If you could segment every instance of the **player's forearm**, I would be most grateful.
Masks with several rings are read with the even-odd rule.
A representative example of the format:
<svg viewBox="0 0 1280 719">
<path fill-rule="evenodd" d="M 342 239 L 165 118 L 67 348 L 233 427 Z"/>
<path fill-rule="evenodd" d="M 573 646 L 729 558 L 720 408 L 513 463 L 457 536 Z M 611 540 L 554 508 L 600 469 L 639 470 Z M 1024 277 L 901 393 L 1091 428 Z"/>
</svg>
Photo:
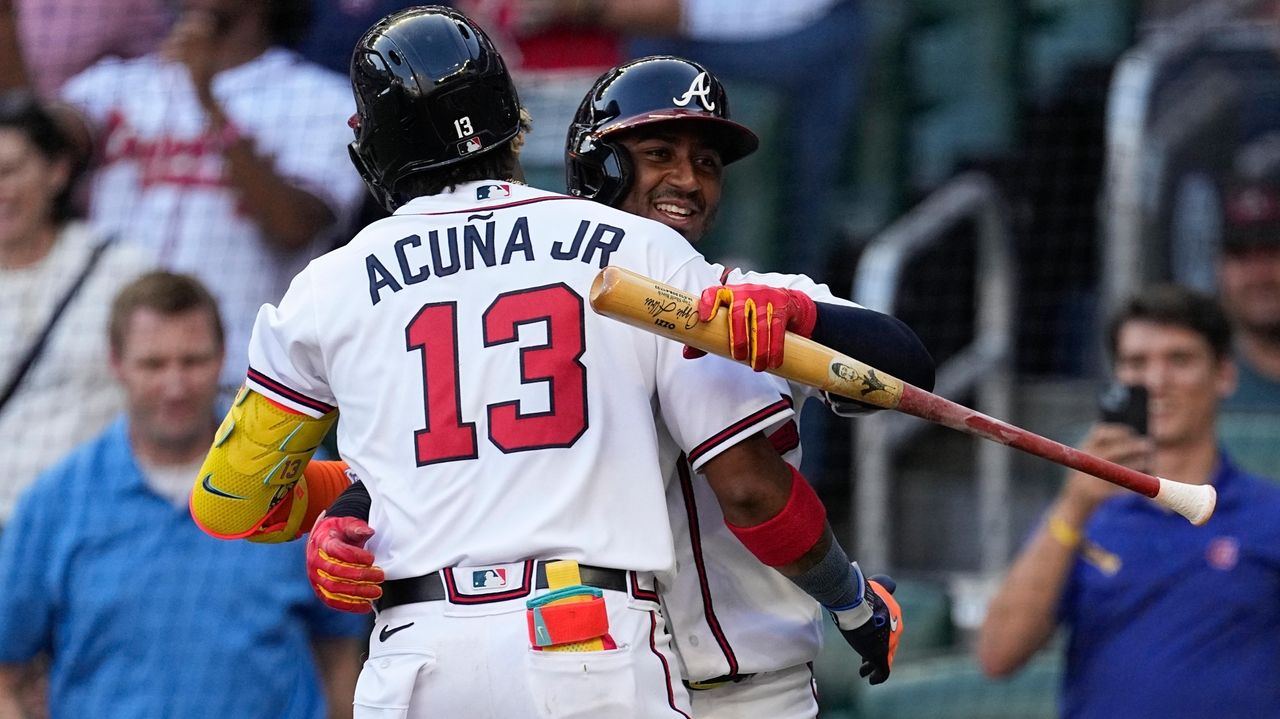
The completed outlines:
<svg viewBox="0 0 1280 719">
<path fill-rule="evenodd" d="M 738 526 L 757 525 L 777 515 L 787 503 L 791 490 L 791 474 L 789 468 L 763 434 L 757 434 L 744 440 L 710 460 L 703 466 L 702 471 L 717 498 L 727 523 Z"/>
<path fill-rule="evenodd" d="M 350 484 L 334 502 L 325 511 L 327 517 L 353 517 L 368 522 L 371 506 L 371 497 L 363 481 L 357 480 Z"/>
<path fill-rule="evenodd" d="M 933 391 L 935 379 L 935 362 L 914 331 L 897 318 L 874 310 L 817 302 L 817 319 L 811 337 L 815 341 L 850 356 L 891 375 L 927 391 Z"/>
<path fill-rule="evenodd" d="M 1040 528 L 1017 558 L 988 606 L 985 620 L 978 634 L 977 655 L 983 671 L 992 676 L 1005 676 L 1017 671 L 1051 639 L 1057 628 L 1057 611 L 1066 582 L 1075 560 L 1075 548 L 1052 534 L 1047 523 Z"/>
<path fill-rule="evenodd" d="M 789 578 L 818 602 L 832 609 L 856 604 L 862 595 L 863 586 L 844 551 L 835 540 L 826 518 L 825 508 L 805 478 L 783 461 L 766 439 L 761 435 L 744 441 L 707 463 L 703 470 L 719 502 L 728 528 L 756 558 Z"/>
<path fill-rule="evenodd" d="M 307 508 L 305 483 L 298 483 L 310 459 L 337 418 L 337 411 L 315 418 L 290 410 L 245 387 L 238 395 L 217 433 L 212 447 L 195 481 L 190 503 L 191 515 L 199 527 L 212 536 L 223 539 L 251 538 L 262 542 L 287 541 L 308 528 L 301 527 Z"/>
</svg>

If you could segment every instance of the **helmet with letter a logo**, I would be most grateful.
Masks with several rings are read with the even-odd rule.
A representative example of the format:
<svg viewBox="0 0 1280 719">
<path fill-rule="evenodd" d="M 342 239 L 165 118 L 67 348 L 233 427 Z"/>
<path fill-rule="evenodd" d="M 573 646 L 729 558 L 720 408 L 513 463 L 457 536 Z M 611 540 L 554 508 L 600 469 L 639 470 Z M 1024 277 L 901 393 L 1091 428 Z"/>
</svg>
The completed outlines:
<svg viewBox="0 0 1280 719">
<path fill-rule="evenodd" d="M 708 138 L 719 147 L 722 162 L 727 165 L 755 151 L 760 143 L 753 132 L 730 118 L 728 99 L 721 82 L 701 64 L 671 56 L 650 56 L 630 62 L 608 71 L 597 80 L 577 111 L 566 141 L 567 186 L 571 194 L 613 206 L 625 196 L 632 181 L 633 171 L 629 154 L 624 147 L 610 138 L 623 131 L 656 123 L 681 122 L 701 122 Z"/>
<path fill-rule="evenodd" d="M 486 34 L 464 14 L 442 6 L 418 6 L 395 12 L 381 19 L 362 36 L 353 52 L 350 74 L 357 111 L 352 123 L 356 138 L 349 146 L 351 159 L 376 198 L 391 212 L 409 198 L 397 191 L 397 183 L 410 174 L 451 165 L 503 146 L 521 130 L 519 100 L 503 59 Z"/>
</svg>

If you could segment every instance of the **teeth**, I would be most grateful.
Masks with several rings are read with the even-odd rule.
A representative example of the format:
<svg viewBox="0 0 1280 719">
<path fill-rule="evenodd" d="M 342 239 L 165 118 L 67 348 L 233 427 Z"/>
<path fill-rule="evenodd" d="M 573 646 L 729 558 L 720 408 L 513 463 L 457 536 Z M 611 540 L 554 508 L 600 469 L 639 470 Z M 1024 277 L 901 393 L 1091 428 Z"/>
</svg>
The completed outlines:
<svg viewBox="0 0 1280 719">
<path fill-rule="evenodd" d="M 685 217 L 692 215 L 692 211 L 680 207 L 675 205 L 663 203 L 658 203 L 656 206 L 658 210 L 672 214 L 679 215 Z"/>
</svg>

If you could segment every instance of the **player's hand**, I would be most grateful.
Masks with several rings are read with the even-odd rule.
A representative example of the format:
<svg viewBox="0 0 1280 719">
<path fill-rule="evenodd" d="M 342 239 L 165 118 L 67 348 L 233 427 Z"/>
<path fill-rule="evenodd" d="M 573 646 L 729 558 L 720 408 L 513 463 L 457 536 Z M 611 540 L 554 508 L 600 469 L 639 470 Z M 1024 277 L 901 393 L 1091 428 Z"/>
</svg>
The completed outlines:
<svg viewBox="0 0 1280 719">
<path fill-rule="evenodd" d="M 307 572 L 313 590 L 323 603 L 337 610 L 355 613 L 366 613 L 372 609 L 371 602 L 382 596 L 380 585 L 384 578 L 383 570 L 373 564 L 374 555 L 363 547 L 375 532 L 364 520 L 353 517 L 326 517 L 321 515 L 308 537 L 306 554 Z"/>
<path fill-rule="evenodd" d="M 702 291 L 698 308 L 700 321 L 709 322 L 721 307 L 729 307 L 729 339 L 731 356 L 737 360 L 749 360 L 751 367 L 757 371 L 777 368 L 783 362 L 785 333 L 789 331 L 808 337 L 812 334 L 817 318 L 816 303 L 804 293 L 783 288 L 752 284 L 711 286 Z M 686 346 L 683 355 L 691 360 L 706 353 Z"/>
<path fill-rule="evenodd" d="M 896 583 L 887 575 L 875 575 L 867 580 L 864 599 L 871 611 L 871 617 L 858 626 L 847 628 L 841 623 L 852 611 L 832 612 L 845 640 L 863 659 L 859 672 L 860 677 L 868 677 L 871 685 L 879 684 L 888 679 L 904 626 L 900 607 L 891 594 L 896 588 Z"/>
</svg>

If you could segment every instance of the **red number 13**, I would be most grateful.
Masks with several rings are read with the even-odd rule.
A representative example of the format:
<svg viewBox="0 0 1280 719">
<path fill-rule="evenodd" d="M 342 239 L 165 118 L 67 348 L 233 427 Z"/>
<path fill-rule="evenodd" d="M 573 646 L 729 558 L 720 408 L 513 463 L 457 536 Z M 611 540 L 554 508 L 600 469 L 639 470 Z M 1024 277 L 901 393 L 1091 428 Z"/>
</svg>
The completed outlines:
<svg viewBox="0 0 1280 719">
<path fill-rule="evenodd" d="M 520 349 L 521 383 L 547 382 L 550 397 L 549 408 L 545 412 L 521 413 L 518 399 L 487 404 L 490 441 L 505 453 L 572 446 L 587 428 L 586 371 L 580 360 L 584 350 L 583 299 L 563 283 L 500 294 L 483 314 L 483 337 L 486 348 L 517 340 L 519 326 L 540 322 L 546 325 L 547 343 Z M 475 423 L 462 421 L 459 383 L 456 303 L 446 302 L 424 305 L 406 327 L 406 350 L 421 353 L 424 388 L 426 426 L 414 433 L 417 466 L 478 457 Z"/>
</svg>

